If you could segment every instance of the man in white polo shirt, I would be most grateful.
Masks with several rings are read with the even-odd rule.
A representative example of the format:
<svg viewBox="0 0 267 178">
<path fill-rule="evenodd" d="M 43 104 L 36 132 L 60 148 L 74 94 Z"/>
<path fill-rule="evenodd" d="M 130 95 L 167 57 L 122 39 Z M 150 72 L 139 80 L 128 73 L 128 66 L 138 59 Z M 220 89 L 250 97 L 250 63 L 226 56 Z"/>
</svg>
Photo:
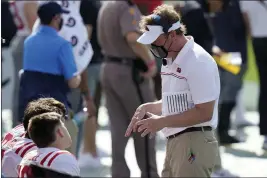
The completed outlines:
<svg viewBox="0 0 267 178">
<path fill-rule="evenodd" d="M 155 102 L 144 104 L 138 107 L 126 132 L 125 136 L 129 136 L 133 132 L 142 132 L 141 136 L 143 137 L 148 134 L 152 137 L 156 132 L 161 130 L 168 140 L 167 144 L 166 157 L 162 173 L 162 177 L 210 177 L 212 171 L 215 164 L 218 153 L 218 143 L 214 134 L 214 131 L 217 126 L 218 118 L 218 102 L 220 91 L 220 80 L 217 66 L 214 60 L 204 49 L 194 42 L 193 37 L 184 35 L 185 31 L 184 27 L 180 22 L 180 18 L 172 6 L 163 5 L 156 8 L 152 15 L 146 16 L 141 20 L 141 28 L 144 33 L 138 40 L 139 43 L 151 45 L 151 50 L 154 55 L 163 59 L 163 65 L 161 70 L 162 80 L 162 100 Z"/>
</svg>

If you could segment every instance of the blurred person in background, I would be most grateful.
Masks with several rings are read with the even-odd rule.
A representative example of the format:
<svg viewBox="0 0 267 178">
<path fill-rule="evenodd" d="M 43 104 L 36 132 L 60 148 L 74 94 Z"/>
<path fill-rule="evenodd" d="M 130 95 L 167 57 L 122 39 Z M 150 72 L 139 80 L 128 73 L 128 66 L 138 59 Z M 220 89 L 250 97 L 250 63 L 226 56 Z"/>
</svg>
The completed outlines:
<svg viewBox="0 0 267 178">
<path fill-rule="evenodd" d="M 203 6 L 208 4 L 202 4 L 198 1 L 197 0 L 195 1 L 185 1 L 181 3 L 177 4 L 176 9 L 179 12 L 181 12 L 182 18 L 183 23 L 186 25 L 187 33 L 188 35 L 192 35 L 194 38 L 195 42 L 204 48 L 208 53 L 212 55 L 216 55 L 212 50 L 212 49 L 214 45 L 214 36 L 212 32 L 211 25 L 208 18 L 209 18 L 207 13 L 209 12 L 209 7 L 203 8 Z M 230 172 L 222 167 L 222 165 L 221 154 L 219 153 L 214 169 L 214 172 L 212 173 L 212 177 L 236 177 L 236 175 L 234 175 Z"/>
<path fill-rule="evenodd" d="M 2 99 L 2 106 L 1 104 L 2 109 L 1 114 L 3 114 L 3 109 L 8 109 L 12 110 L 12 106 L 13 106 L 11 98 L 13 97 L 14 83 L 14 64 L 11 47 L 11 42 L 14 37 L 15 37 L 17 30 L 16 24 L 14 22 L 13 17 L 10 10 L 10 6 L 9 2 L 5 1 L 1 1 L 1 24 L 2 22 L 1 31 L 2 29 L 1 38 L 2 49 L 1 58 L 2 69 L 1 74 L 2 74 L 1 83 L 2 92 L 1 90 Z M 2 125 L 2 136 L 8 131 L 12 128 L 12 118 L 13 117 L 9 118 L 2 117 L 1 121 Z"/>
<path fill-rule="evenodd" d="M 260 121 L 259 125 L 260 131 L 260 135 L 264 136 L 263 150 L 267 150 L 267 112 L 266 108 L 267 96 L 267 19 L 267 1 L 259 0 L 254 1 L 241 1 L 241 8 L 246 20 L 247 24 L 247 28 L 249 29 L 250 35 L 252 37 L 252 41 L 256 62 L 258 69 L 260 84 L 260 90 L 258 107 L 259 111 Z"/>
<path fill-rule="evenodd" d="M 76 66 L 71 44 L 67 41 L 58 35 L 58 31 L 61 29 L 63 24 L 62 13 L 69 13 L 69 11 L 62 9 L 60 5 L 55 2 L 46 2 L 38 7 L 38 14 L 41 24 L 36 33 L 31 34 L 25 41 L 24 46 L 24 53 L 23 66 L 24 72 L 21 76 L 20 82 L 19 105 L 19 112 L 20 118 L 23 118 L 23 113 L 25 108 L 30 101 L 43 97 L 52 97 L 63 103 L 68 109 L 68 115 L 70 107 L 67 95 L 71 88 L 75 88 L 79 87 L 81 79 Z M 77 134 L 77 128 L 72 120 L 67 119 L 66 124 L 74 140 L 76 140 Z M 76 150 L 71 150 L 74 155 Z M 76 143 L 72 144 L 76 147 Z"/>
<path fill-rule="evenodd" d="M 125 156 L 125 149 L 129 138 L 124 137 L 124 133 L 137 107 L 144 102 L 151 102 L 156 100 L 153 90 L 153 84 L 151 79 L 156 75 L 156 63 L 154 58 L 147 47 L 135 41 L 141 36 L 138 24 L 141 17 L 141 13 L 136 5 L 131 1 L 105 1 L 101 7 L 98 18 L 98 38 L 104 57 L 104 62 L 101 69 L 101 83 L 106 99 L 106 105 L 110 121 L 111 136 L 112 142 L 112 162 L 111 173 L 112 177 L 130 177 L 130 171 L 126 163 Z M 133 136 L 137 162 L 141 172 L 141 177 L 158 177 L 156 162 L 155 143 L 155 139 L 142 138 L 138 135 Z M 137 63 L 139 67 L 137 69 Z"/>
<path fill-rule="evenodd" d="M 82 17 L 88 33 L 88 39 L 92 45 L 94 53 L 90 62 L 86 70 L 87 70 L 88 85 L 90 89 L 90 93 L 88 93 L 93 99 L 96 105 L 96 113 L 95 117 L 92 117 L 84 122 L 79 129 L 80 136 L 79 140 L 83 139 L 83 143 L 79 157 L 79 163 L 80 167 L 95 167 L 93 168 L 101 167 L 100 158 L 101 156 L 105 156 L 104 152 L 96 147 L 96 142 L 97 120 L 98 112 L 100 104 L 101 96 L 102 91 L 100 85 L 100 67 L 103 61 L 103 57 L 100 46 L 99 46 L 97 38 L 97 21 L 98 13 L 100 9 L 101 5 L 101 1 L 94 1 L 82 0 L 80 7 L 80 13 Z"/>
<path fill-rule="evenodd" d="M 23 56 L 24 40 L 31 34 L 31 30 L 37 17 L 37 13 L 38 3 L 35 1 L 11 1 L 10 4 L 10 9 L 13 16 L 13 18 L 18 30 L 16 36 L 13 43 L 12 44 L 12 50 L 14 61 L 15 70 L 14 73 L 14 80 L 15 84 L 13 96 L 13 105 L 12 109 L 13 121 L 13 126 L 17 125 L 21 121 L 18 114 L 19 110 L 18 106 L 19 84 L 19 72 L 23 67 Z"/>
<path fill-rule="evenodd" d="M 219 56 L 225 52 L 240 52 L 242 60 L 241 69 L 239 73 L 235 75 L 228 71 L 220 67 L 221 87 L 219 117 L 218 134 L 221 145 L 226 145 L 234 143 L 239 143 L 240 141 L 237 137 L 229 135 L 230 123 L 230 119 L 231 113 L 236 105 L 238 93 L 242 87 L 243 76 L 247 68 L 247 31 L 243 15 L 240 9 L 240 5 L 238 0 L 224 0 L 216 1 L 208 0 L 205 6 L 202 7 L 209 9 L 210 15 L 210 20 L 213 32 L 215 38 L 215 42 L 216 48 L 213 48 L 213 52 Z M 199 0 L 203 2 L 203 0 Z"/>
</svg>

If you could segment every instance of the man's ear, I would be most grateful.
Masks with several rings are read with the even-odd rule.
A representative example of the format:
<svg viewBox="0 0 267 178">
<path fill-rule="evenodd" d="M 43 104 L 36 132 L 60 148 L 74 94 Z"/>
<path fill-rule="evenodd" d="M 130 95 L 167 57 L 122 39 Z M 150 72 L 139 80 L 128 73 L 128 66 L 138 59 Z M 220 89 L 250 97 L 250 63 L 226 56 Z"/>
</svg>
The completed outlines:
<svg viewBox="0 0 267 178">
<path fill-rule="evenodd" d="M 57 133 L 62 139 L 64 136 L 64 135 L 61 129 L 62 128 L 57 128 L 56 134 Z"/>
</svg>

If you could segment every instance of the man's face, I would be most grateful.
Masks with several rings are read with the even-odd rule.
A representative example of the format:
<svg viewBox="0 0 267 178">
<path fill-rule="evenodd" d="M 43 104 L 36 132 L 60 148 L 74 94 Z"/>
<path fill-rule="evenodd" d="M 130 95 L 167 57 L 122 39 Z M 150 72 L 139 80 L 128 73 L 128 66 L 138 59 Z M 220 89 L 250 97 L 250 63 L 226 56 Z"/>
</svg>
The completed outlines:
<svg viewBox="0 0 267 178">
<path fill-rule="evenodd" d="M 220 12 L 222 10 L 223 4 L 223 0 L 208 0 L 208 3 L 210 12 L 217 13 L 215 12 Z"/>
<path fill-rule="evenodd" d="M 61 119 L 60 124 L 57 128 L 56 131 L 57 139 L 60 144 L 61 149 L 66 149 L 70 147 L 72 143 L 72 141 L 69 133 L 66 127 L 64 122 L 66 121 L 62 120 Z"/>
</svg>

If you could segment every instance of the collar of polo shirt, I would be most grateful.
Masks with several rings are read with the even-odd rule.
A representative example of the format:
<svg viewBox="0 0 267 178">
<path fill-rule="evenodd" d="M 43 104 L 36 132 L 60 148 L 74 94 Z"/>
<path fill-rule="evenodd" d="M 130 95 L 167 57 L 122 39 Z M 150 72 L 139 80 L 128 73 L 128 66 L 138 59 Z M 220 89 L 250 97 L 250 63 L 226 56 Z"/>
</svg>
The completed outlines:
<svg viewBox="0 0 267 178">
<path fill-rule="evenodd" d="M 145 45 L 153 43 L 160 35 L 164 33 L 163 31 L 163 27 L 159 25 L 147 25 L 147 27 L 148 31 L 147 31 L 140 36 L 137 41 L 138 42 L 142 44 L 147 44 Z M 172 25 L 168 30 L 168 32 L 178 29 L 182 26 L 181 25 L 180 21 L 176 21 L 178 22 L 172 24 Z"/>
</svg>

